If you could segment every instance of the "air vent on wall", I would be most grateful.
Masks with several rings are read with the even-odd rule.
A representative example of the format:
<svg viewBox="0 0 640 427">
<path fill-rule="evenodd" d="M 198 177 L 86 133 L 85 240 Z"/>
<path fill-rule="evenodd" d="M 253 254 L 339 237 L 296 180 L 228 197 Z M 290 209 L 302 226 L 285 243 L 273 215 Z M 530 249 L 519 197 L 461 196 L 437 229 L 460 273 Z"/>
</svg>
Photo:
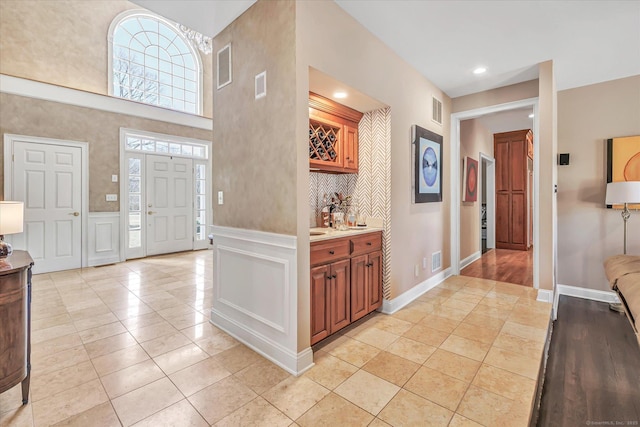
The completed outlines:
<svg viewBox="0 0 640 427">
<path fill-rule="evenodd" d="M 231 42 L 217 52 L 217 89 L 220 89 L 225 86 L 232 82 L 232 71 L 231 48 Z"/>
<path fill-rule="evenodd" d="M 432 96 L 432 120 L 438 124 L 442 124 L 442 102 L 436 98 Z"/>
<path fill-rule="evenodd" d="M 266 71 L 263 71 L 263 72 L 255 76 L 255 99 L 258 99 L 266 96 L 267 89 L 266 86 Z"/>
<path fill-rule="evenodd" d="M 432 272 L 434 272 L 440 269 L 441 267 L 441 252 L 439 251 L 432 254 Z"/>
</svg>

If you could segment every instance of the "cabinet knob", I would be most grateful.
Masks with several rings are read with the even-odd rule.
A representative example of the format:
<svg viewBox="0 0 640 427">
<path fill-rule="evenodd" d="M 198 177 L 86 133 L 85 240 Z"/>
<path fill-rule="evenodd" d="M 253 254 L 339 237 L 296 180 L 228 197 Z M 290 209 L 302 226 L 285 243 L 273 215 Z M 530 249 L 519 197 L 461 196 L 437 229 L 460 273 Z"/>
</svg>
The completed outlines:
<svg viewBox="0 0 640 427">
<path fill-rule="evenodd" d="M 367 247 L 368 246 L 371 246 L 372 244 L 372 242 L 366 242 Z"/>
<path fill-rule="evenodd" d="M 331 280 L 331 276 L 326 276 L 327 281 L 328 280 Z"/>
<path fill-rule="evenodd" d="M 333 255 L 335 253 L 334 250 L 330 250 L 329 253 L 329 254 Z"/>
<path fill-rule="evenodd" d="M 336 273 L 335 275 L 334 273 L 331 277 L 334 279 L 337 277 Z"/>
</svg>

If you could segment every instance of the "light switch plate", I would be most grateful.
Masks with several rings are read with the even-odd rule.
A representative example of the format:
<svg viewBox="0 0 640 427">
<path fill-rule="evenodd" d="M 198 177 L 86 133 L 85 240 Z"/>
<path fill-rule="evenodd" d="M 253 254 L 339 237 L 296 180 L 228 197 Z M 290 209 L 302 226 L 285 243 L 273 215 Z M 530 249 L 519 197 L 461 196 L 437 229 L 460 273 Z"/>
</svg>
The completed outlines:
<svg viewBox="0 0 640 427">
<path fill-rule="evenodd" d="M 117 195 L 118 194 L 107 194 L 106 197 L 106 201 L 114 201 L 114 202 L 118 200 Z"/>
<path fill-rule="evenodd" d="M 218 205 L 223 205 L 223 191 L 218 191 Z"/>
<path fill-rule="evenodd" d="M 112 182 L 114 183 L 118 182 L 118 175 L 114 174 L 113 174 L 111 178 Z"/>
</svg>

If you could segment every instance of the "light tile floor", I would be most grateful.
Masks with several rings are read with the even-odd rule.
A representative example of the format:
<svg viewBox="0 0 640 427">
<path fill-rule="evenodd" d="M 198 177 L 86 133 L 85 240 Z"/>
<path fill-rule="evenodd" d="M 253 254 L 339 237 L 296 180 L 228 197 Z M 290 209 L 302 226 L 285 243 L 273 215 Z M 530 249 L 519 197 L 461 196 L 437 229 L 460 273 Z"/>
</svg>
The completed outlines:
<svg viewBox="0 0 640 427">
<path fill-rule="evenodd" d="M 459 276 L 452 277 L 392 316 L 375 313 L 319 344 L 315 351 L 315 366 L 299 378 L 290 375 L 207 322 L 212 297 L 212 252 L 203 251 L 172 256 L 155 257 L 116 265 L 33 276 L 32 377 L 30 403 L 22 407 L 19 385 L 0 395 L 0 426 L 211 426 L 320 426 L 417 426 L 524 426 L 528 423 L 551 307 L 536 300 L 533 288 Z"/>
</svg>

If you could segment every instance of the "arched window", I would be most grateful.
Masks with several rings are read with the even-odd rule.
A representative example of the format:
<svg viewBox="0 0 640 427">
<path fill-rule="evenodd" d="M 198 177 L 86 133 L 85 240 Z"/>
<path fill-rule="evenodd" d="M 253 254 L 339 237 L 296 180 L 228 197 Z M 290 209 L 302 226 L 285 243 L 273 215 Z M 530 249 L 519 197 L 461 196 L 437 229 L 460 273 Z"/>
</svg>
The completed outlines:
<svg viewBox="0 0 640 427">
<path fill-rule="evenodd" d="M 174 24 L 160 17 L 144 11 L 128 11 L 118 16 L 111 24 L 109 35 L 110 58 L 109 83 L 109 94 L 113 96 L 194 114 L 202 114 L 202 69 L 199 55 L 191 43 Z"/>
</svg>

